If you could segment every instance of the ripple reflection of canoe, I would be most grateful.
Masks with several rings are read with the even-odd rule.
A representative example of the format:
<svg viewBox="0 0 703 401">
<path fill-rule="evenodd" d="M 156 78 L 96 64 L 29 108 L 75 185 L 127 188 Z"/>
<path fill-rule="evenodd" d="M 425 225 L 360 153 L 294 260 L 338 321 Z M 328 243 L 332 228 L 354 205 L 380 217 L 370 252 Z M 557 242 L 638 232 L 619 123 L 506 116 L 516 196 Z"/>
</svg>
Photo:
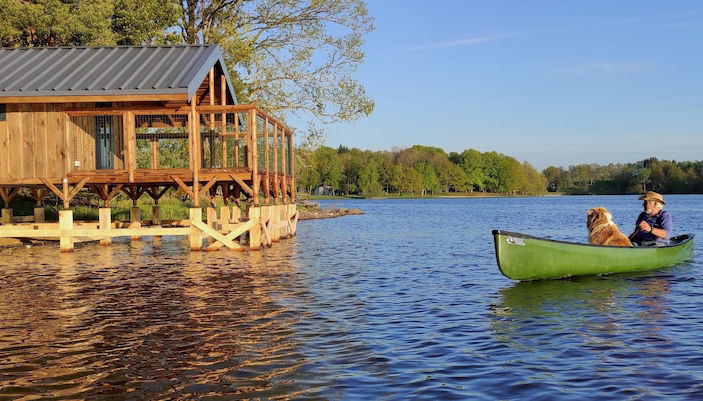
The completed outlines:
<svg viewBox="0 0 703 401">
<path fill-rule="evenodd" d="M 671 238 L 671 244 L 667 246 L 637 247 L 624 247 L 602 246 L 540 238 L 518 233 L 493 230 L 494 243 L 497 261 L 501 273 L 510 279 L 521 280 L 556 279 L 574 276 L 607 274 L 644 271 L 671 266 L 692 259 L 694 234 L 685 234 Z"/>
</svg>

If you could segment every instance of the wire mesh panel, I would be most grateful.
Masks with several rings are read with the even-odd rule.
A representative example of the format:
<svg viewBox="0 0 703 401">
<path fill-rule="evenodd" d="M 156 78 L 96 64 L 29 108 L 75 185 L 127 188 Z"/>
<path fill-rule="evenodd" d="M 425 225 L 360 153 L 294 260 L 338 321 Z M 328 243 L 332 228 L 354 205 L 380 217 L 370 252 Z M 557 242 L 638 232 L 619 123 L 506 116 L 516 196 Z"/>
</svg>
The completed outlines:
<svg viewBox="0 0 703 401">
<path fill-rule="evenodd" d="M 125 168 L 124 159 L 124 145 L 122 116 L 100 115 L 92 116 L 71 116 L 69 130 L 72 161 L 72 170 L 91 170 L 100 169 L 104 170 Z"/>
<path fill-rule="evenodd" d="M 285 150 L 286 148 L 286 159 L 287 169 L 286 171 L 288 175 L 292 175 L 293 173 L 293 160 L 292 160 L 294 156 L 293 149 L 293 144 L 292 137 L 289 135 L 285 135 L 286 145 Z"/>
<path fill-rule="evenodd" d="M 136 126 L 137 168 L 159 168 L 163 169 L 174 168 L 189 168 L 188 127 L 188 115 L 138 115 L 135 119 Z"/>
<path fill-rule="evenodd" d="M 227 160 L 226 167 L 248 167 L 247 158 L 248 113 L 226 113 L 226 126 L 225 141 L 226 145 L 222 149 L 227 152 Z"/>
</svg>

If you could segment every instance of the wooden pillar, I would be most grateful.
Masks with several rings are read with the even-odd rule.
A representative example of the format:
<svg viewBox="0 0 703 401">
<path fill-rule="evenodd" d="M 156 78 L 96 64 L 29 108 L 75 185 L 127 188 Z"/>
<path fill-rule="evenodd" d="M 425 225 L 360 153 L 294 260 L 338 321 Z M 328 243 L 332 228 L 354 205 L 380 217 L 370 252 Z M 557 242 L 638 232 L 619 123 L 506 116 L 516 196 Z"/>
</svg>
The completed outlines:
<svg viewBox="0 0 703 401">
<path fill-rule="evenodd" d="M 131 208 L 130 209 L 130 223 L 129 227 L 132 228 L 140 228 L 141 226 L 141 212 L 139 207 L 133 207 Z M 140 236 L 132 236 L 131 239 L 133 241 L 139 240 Z"/>
<path fill-rule="evenodd" d="M 270 197 L 270 161 L 269 152 L 270 154 L 269 143 L 268 130 L 269 122 L 267 117 L 264 123 L 264 147 L 265 151 L 264 164 L 266 173 L 265 174 L 265 185 L 264 189 L 265 195 L 265 203 L 269 205 L 271 200 Z M 275 134 L 275 128 L 274 130 L 274 136 Z"/>
<path fill-rule="evenodd" d="M 286 204 L 288 200 L 287 189 L 287 177 L 286 179 L 287 172 L 287 168 L 286 164 L 287 158 L 287 152 L 286 148 L 287 146 L 287 142 L 286 138 L 285 131 L 282 131 L 281 136 L 281 159 L 282 181 L 281 185 L 282 191 L 282 203 Z"/>
<path fill-rule="evenodd" d="M 73 211 L 69 210 L 60 210 L 59 213 L 60 244 L 60 252 L 72 252 L 74 248 L 73 238 L 71 237 L 73 226 Z"/>
<path fill-rule="evenodd" d="M 228 168 L 227 145 L 226 136 L 227 132 L 226 125 L 227 127 L 227 122 L 226 118 L 227 114 L 223 112 L 221 116 L 222 150 L 222 168 Z M 224 73 L 220 77 L 220 87 L 221 105 L 227 105 L 226 86 L 226 79 Z"/>
<path fill-rule="evenodd" d="M 191 224 L 191 232 L 189 236 L 189 243 L 191 251 L 198 251 L 202 250 L 202 237 L 200 229 Z M 189 217 L 191 222 L 195 221 L 200 222 L 202 221 L 202 208 L 190 208 L 189 211 Z"/>
<path fill-rule="evenodd" d="M 259 207 L 250 206 L 248 210 L 248 216 L 249 220 L 253 220 L 257 222 L 249 231 L 249 245 L 251 250 L 259 250 L 261 247 L 261 226 L 257 223 L 260 222 L 261 211 L 261 208 Z"/>
<path fill-rule="evenodd" d="M 45 211 L 43 207 L 36 207 L 33 209 L 34 221 L 36 223 L 41 223 L 45 222 Z"/>
<path fill-rule="evenodd" d="M 236 204 L 232 207 L 231 212 L 231 214 L 230 219 L 232 223 L 237 223 L 241 221 L 242 217 L 241 209 L 240 208 L 238 204 Z"/>
<path fill-rule="evenodd" d="M 2 208 L 0 212 L 0 223 L 7 224 L 11 224 L 13 221 L 13 209 L 9 208 Z"/>
<path fill-rule="evenodd" d="M 290 166 L 291 164 L 291 169 L 290 173 L 291 177 L 291 181 L 290 185 L 291 189 L 291 202 L 295 204 L 296 184 L 295 163 L 296 159 L 295 154 L 294 135 L 293 132 L 289 132 L 289 144 L 291 157 Z"/>
<path fill-rule="evenodd" d="M 280 236 L 279 220 L 280 221 L 279 205 L 272 206 L 270 220 L 271 218 L 271 228 L 270 232 L 272 242 L 279 242 Z"/>
<path fill-rule="evenodd" d="M 224 224 L 228 224 L 231 223 L 231 218 L 230 207 L 229 205 L 225 205 L 220 208 L 220 222 Z"/>
<path fill-rule="evenodd" d="M 189 124 L 190 164 L 193 176 L 193 199 L 192 199 L 194 206 L 199 207 L 199 173 L 201 162 L 201 156 L 200 146 L 201 140 L 199 114 L 196 110 L 196 95 L 194 95 L 191 100 L 191 111 L 189 117 L 191 123 Z"/>
<path fill-rule="evenodd" d="M 251 153 L 252 164 L 250 167 L 252 171 L 253 184 L 252 188 L 253 192 L 253 203 L 257 205 L 259 204 L 259 191 L 258 166 L 258 155 L 257 144 L 258 140 L 257 125 L 257 111 L 254 107 L 250 112 L 251 145 L 248 153 Z"/>
<path fill-rule="evenodd" d="M 284 204 L 280 206 L 279 215 L 280 213 L 280 234 L 281 238 L 290 238 L 290 234 L 288 230 L 288 220 L 289 222 L 288 213 L 288 204 Z"/>
<path fill-rule="evenodd" d="M 151 153 L 152 151 L 151 160 L 151 168 L 154 169 L 158 169 L 159 167 L 159 143 L 157 138 L 152 138 L 151 141 Z"/>
<path fill-rule="evenodd" d="M 136 167 L 136 133 L 135 116 L 133 112 L 127 111 L 124 115 L 124 130 L 123 130 L 125 149 L 125 163 L 128 173 L 128 179 L 130 183 L 134 181 L 134 174 Z"/>
<path fill-rule="evenodd" d="M 160 226 L 162 223 L 160 208 L 161 207 L 157 204 L 156 204 L 152 206 L 152 224 L 158 226 Z"/>
<path fill-rule="evenodd" d="M 69 204 L 70 200 L 69 199 L 69 193 L 68 180 L 65 176 L 62 181 L 63 204 L 63 206 L 64 210 L 68 210 L 70 205 Z"/>
<path fill-rule="evenodd" d="M 99 208 L 99 226 L 100 230 L 111 230 L 111 208 Z M 106 236 L 100 240 L 100 245 L 105 246 L 109 246 L 112 242 L 112 236 Z"/>
<path fill-rule="evenodd" d="M 279 158 L 278 145 L 278 130 L 275 130 L 273 137 L 273 162 L 274 182 L 273 186 L 276 188 L 274 202 L 275 205 L 279 204 L 279 197 L 278 195 L 280 186 L 279 175 L 278 162 Z"/>
</svg>

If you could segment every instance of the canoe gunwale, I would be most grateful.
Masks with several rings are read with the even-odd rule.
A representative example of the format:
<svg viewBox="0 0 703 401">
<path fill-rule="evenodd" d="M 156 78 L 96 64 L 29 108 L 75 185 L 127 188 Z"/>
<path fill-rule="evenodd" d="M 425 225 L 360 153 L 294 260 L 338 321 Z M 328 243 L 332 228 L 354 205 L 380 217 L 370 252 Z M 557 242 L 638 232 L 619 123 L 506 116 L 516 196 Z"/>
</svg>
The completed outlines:
<svg viewBox="0 0 703 401">
<path fill-rule="evenodd" d="M 691 233 L 682 234 L 677 236 L 671 237 L 672 244 L 652 247 L 651 246 L 635 247 L 627 247 L 604 245 L 598 245 L 587 243 L 583 243 L 551 239 L 549 238 L 537 237 L 525 234 L 500 230 L 493 230 L 492 233 L 495 238 L 498 235 L 504 235 L 512 237 L 535 240 L 552 242 L 562 244 L 577 246 L 582 246 L 612 249 L 612 248 L 621 249 L 651 249 L 655 248 L 659 249 L 664 248 L 671 248 L 680 246 L 692 240 L 695 236 L 695 234 Z M 677 240 L 678 242 L 672 243 Z"/>
</svg>

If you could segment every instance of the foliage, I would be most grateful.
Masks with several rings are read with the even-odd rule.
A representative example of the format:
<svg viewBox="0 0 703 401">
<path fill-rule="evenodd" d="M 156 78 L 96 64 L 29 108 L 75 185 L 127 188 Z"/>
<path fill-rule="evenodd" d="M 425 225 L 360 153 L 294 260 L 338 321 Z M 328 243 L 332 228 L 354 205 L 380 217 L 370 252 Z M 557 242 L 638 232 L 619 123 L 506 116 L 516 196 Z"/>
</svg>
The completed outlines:
<svg viewBox="0 0 703 401">
<path fill-rule="evenodd" d="M 300 191 L 310 192 L 321 185 L 331 188 L 339 175 L 337 165 L 342 165 L 340 192 L 348 195 L 377 196 L 381 194 L 400 193 L 419 195 L 450 193 L 478 190 L 493 192 L 506 192 L 514 194 L 541 194 L 546 192 L 547 179 L 528 163 L 521 163 L 512 157 L 493 152 L 484 153 L 471 149 L 449 155 L 440 148 L 416 145 L 409 148 L 375 152 L 339 146 L 337 150 L 322 146 L 312 150 L 305 148 L 302 152 L 307 160 L 314 161 L 303 165 L 299 164 L 297 185 Z M 334 177 L 330 180 L 324 177 Z"/>
<path fill-rule="evenodd" d="M 543 171 L 549 191 L 572 193 L 612 194 L 619 193 L 641 193 L 651 190 L 663 193 L 703 193 L 703 161 L 689 161 L 681 162 L 661 160 L 650 158 L 635 163 L 621 164 L 611 164 L 604 166 L 593 164 L 585 164 L 570 166 L 567 170 L 561 167 L 551 166 Z"/>
</svg>

